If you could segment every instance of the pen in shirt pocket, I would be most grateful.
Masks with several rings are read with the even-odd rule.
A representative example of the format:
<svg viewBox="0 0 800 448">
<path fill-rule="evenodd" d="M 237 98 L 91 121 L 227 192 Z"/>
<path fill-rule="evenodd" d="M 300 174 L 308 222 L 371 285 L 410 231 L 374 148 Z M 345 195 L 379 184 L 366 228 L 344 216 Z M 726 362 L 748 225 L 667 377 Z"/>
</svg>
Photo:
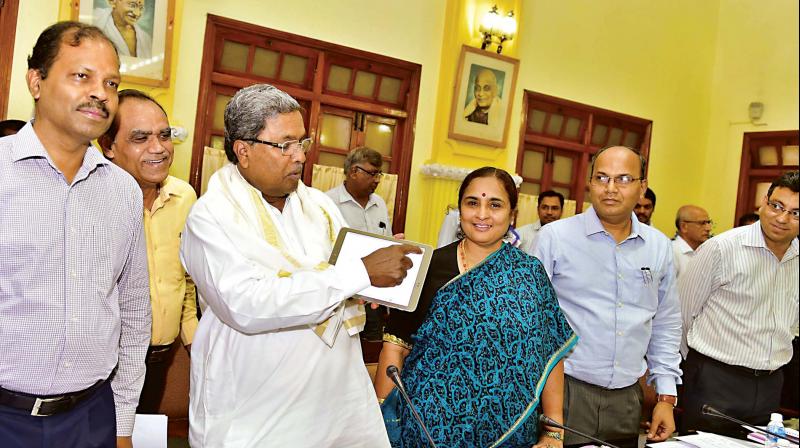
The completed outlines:
<svg viewBox="0 0 800 448">
<path fill-rule="evenodd" d="M 641 270 L 642 274 L 643 282 L 648 285 L 652 283 L 653 281 L 652 273 L 649 267 L 642 267 Z"/>
</svg>

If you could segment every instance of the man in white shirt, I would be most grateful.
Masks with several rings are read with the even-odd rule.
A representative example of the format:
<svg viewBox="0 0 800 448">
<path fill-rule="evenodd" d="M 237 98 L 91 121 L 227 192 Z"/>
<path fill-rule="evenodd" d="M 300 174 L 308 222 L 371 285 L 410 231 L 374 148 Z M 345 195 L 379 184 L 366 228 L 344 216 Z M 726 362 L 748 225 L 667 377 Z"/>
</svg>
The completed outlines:
<svg viewBox="0 0 800 448">
<path fill-rule="evenodd" d="M 656 202 L 656 196 L 653 190 L 649 188 L 647 188 L 643 197 L 639 198 L 634 208 L 634 212 L 636 215 L 639 222 L 649 225 L 651 225 L 652 214 L 654 213 Z"/>
<path fill-rule="evenodd" d="M 679 280 L 683 326 L 682 351 L 685 358 L 684 397 L 681 431 L 702 430 L 740 436 L 741 428 L 722 419 L 703 415 L 701 411 L 703 405 L 708 404 L 737 418 L 755 424 L 766 424 L 771 413 L 779 409 L 784 374 L 778 369 L 792 358 L 792 342 L 798 323 L 798 200 L 799 178 L 798 171 L 786 173 L 772 183 L 762 202 L 760 213 L 761 220 L 748 226 L 734 228 L 711 239 L 702 245 Z"/>
<path fill-rule="evenodd" d="M 676 275 L 680 276 L 682 272 L 685 272 L 689 262 L 694 255 L 697 248 L 703 243 L 710 238 L 714 222 L 710 219 L 706 210 L 700 207 L 692 205 L 686 205 L 679 208 L 677 212 L 675 222 L 677 233 L 675 238 L 672 242 L 672 246 L 675 260 Z"/>
<path fill-rule="evenodd" d="M 343 168 L 346 178 L 342 184 L 326 192 L 338 207 L 349 227 L 382 235 L 391 235 L 391 222 L 388 215 L 388 210 L 384 200 L 374 192 L 378 186 L 382 175 L 381 168 L 383 160 L 380 153 L 370 148 L 363 147 L 351 151 L 346 157 Z M 372 308 L 366 307 L 367 318 L 362 338 L 371 342 L 378 342 L 382 341 L 385 307 Z"/>
<path fill-rule="evenodd" d="M 520 248 L 527 253 L 533 255 L 537 236 L 540 229 L 545 225 L 560 219 L 563 213 L 564 197 L 561 193 L 556 192 L 551 189 L 540 194 L 537 199 L 537 212 L 539 219 L 535 222 L 516 229 L 519 235 L 521 242 Z"/>
<path fill-rule="evenodd" d="M 389 443 L 370 377 L 363 363 L 358 333 L 365 322 L 363 306 L 348 298 L 370 285 L 381 287 L 400 285 L 412 263 L 406 254 L 420 249 L 403 244 L 381 249 L 361 259 L 345 259 L 332 266 L 327 263 L 338 231 L 346 223 L 334 203 L 323 193 L 300 183 L 305 154 L 310 147 L 298 102 L 273 86 L 258 84 L 239 90 L 225 109 L 225 150 L 230 163 L 211 176 L 207 191 L 192 208 L 182 238 L 181 255 L 187 271 L 195 281 L 204 311 L 194 338 L 191 361 L 190 436 L 191 446 L 286 447 L 389 447 Z"/>
</svg>

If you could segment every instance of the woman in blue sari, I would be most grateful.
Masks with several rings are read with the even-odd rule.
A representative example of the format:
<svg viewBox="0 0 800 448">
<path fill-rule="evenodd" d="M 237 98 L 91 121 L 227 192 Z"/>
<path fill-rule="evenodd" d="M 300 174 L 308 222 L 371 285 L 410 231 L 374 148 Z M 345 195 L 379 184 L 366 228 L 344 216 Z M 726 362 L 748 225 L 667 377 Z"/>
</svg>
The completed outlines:
<svg viewBox="0 0 800 448">
<path fill-rule="evenodd" d="M 459 207 L 463 239 L 435 251 L 417 309 L 414 313 L 392 312 L 385 334 L 375 385 L 382 407 L 392 445 L 396 447 L 427 446 L 425 436 L 385 373 L 386 367 L 394 365 L 402 369 L 401 377 L 415 406 L 439 447 L 537 447 L 561 448 L 563 433 L 556 428 L 538 429 L 539 412 L 562 422 L 563 404 L 563 357 L 575 343 L 577 339 L 560 310 L 553 289 L 539 260 L 503 242 L 516 209 L 517 191 L 510 175 L 502 170 L 487 166 L 470 173 L 459 188 Z"/>
</svg>

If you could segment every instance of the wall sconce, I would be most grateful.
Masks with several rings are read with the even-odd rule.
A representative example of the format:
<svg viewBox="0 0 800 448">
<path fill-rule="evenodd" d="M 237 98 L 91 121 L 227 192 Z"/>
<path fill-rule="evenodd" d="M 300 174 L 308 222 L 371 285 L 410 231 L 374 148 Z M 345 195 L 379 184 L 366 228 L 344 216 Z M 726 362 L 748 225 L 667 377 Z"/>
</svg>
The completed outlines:
<svg viewBox="0 0 800 448">
<path fill-rule="evenodd" d="M 497 5 L 494 5 L 490 11 L 482 16 L 479 26 L 479 31 L 483 39 L 481 49 L 486 50 L 493 42 L 497 43 L 497 52 L 499 55 L 502 51 L 502 46 L 505 41 L 513 39 L 517 29 L 517 25 L 513 11 L 509 11 L 504 17 L 500 15 Z"/>
</svg>

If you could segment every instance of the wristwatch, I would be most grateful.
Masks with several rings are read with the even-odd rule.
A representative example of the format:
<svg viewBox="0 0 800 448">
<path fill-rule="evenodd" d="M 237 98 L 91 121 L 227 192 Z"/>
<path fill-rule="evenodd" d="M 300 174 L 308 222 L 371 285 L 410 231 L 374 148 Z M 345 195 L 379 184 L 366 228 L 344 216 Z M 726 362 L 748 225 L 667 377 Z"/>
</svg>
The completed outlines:
<svg viewBox="0 0 800 448">
<path fill-rule="evenodd" d="M 666 402 L 672 405 L 673 407 L 677 406 L 678 400 L 677 396 L 673 395 L 658 394 L 657 397 L 657 402 Z"/>
</svg>

